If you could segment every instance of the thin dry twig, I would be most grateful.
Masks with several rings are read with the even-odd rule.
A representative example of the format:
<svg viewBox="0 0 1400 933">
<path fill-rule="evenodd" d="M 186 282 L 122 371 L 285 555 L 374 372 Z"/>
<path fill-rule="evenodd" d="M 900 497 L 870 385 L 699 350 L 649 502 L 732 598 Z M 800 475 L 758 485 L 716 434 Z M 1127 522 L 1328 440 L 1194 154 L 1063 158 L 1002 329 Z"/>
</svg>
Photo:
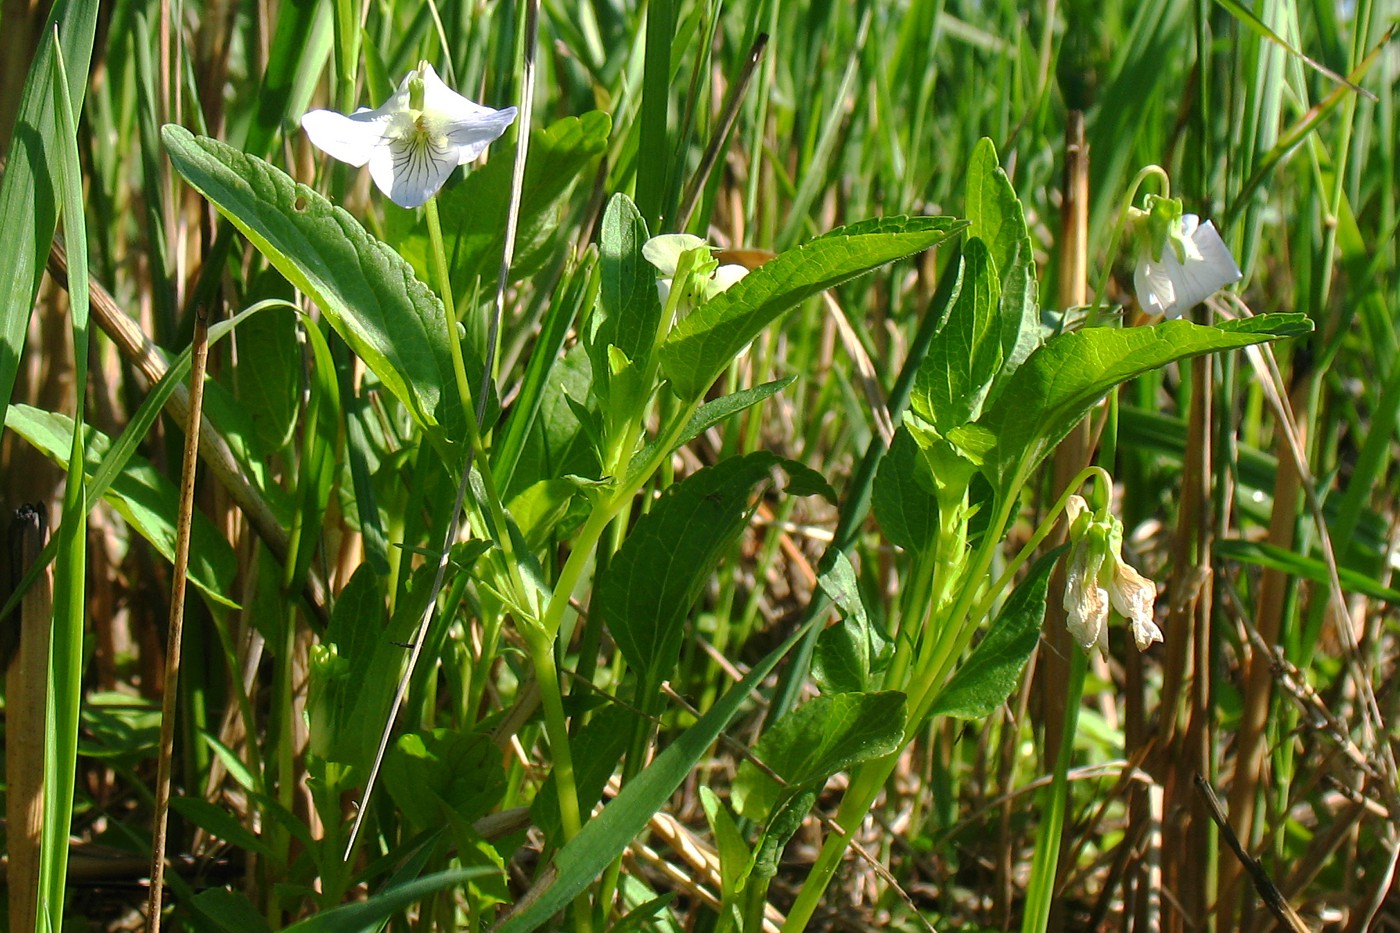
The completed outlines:
<svg viewBox="0 0 1400 933">
<path fill-rule="evenodd" d="M 1227 817 L 1213 789 L 1203 776 L 1198 773 L 1195 777 L 1195 785 L 1221 835 L 1252 879 L 1255 887 L 1265 905 L 1284 927 L 1294 933 L 1310 933 L 1308 926 L 1288 903 L 1261 864 L 1246 852 L 1230 825 Z"/>
<path fill-rule="evenodd" d="M 165 669 L 151 859 L 151 882 L 149 890 L 146 929 L 151 933 L 159 932 L 166 849 L 175 722 L 181 658 L 185 596 L 193 515 L 194 488 L 199 457 L 199 437 L 208 346 L 208 309 L 200 304 L 196 314 L 190 381 L 189 414 L 186 426 L 178 510 Z"/>
</svg>

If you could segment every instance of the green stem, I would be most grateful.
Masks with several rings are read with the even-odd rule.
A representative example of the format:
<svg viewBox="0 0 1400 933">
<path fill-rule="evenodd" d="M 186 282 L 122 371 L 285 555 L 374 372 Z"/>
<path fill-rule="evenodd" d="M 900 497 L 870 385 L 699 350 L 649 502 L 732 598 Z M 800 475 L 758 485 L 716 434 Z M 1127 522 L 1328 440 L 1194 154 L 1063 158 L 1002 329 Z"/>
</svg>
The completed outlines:
<svg viewBox="0 0 1400 933">
<path fill-rule="evenodd" d="M 553 770 L 560 813 L 563 843 L 567 844 L 580 832 L 581 820 L 577 787 L 568 732 L 553 649 L 554 637 L 532 625 L 522 626 L 522 632 L 530 656 L 543 709 L 545 730 L 554 764 Z M 574 902 L 574 928 L 583 933 L 592 933 L 591 903 L 585 890 Z"/>
<path fill-rule="evenodd" d="M 1073 753 L 1073 743 L 1082 696 L 1087 660 L 1084 652 L 1076 650 L 1072 654 L 1066 711 L 1059 751 L 1052 783 L 1042 794 L 1042 821 L 1039 828 L 1022 927 L 1023 933 L 1044 933 L 1047 927 L 1053 899 L 1067 796 L 1067 772 Z"/>
<path fill-rule="evenodd" d="M 467 427 L 469 456 L 464 468 L 470 470 L 474 464 L 480 475 L 484 491 L 483 502 L 478 502 L 475 494 L 471 497 L 478 510 L 484 507 L 488 514 L 492 540 L 500 549 L 507 577 L 513 589 L 512 605 L 532 618 L 538 618 L 534 589 L 524 584 L 514 552 L 509 528 L 482 437 L 478 412 L 473 402 L 473 395 L 467 375 L 458 332 L 458 324 L 436 197 L 426 201 L 425 208 L 434 270 L 445 313 L 448 341 L 455 379 Z"/>
<path fill-rule="evenodd" d="M 1112 267 L 1129 213 L 1128 209 L 1132 204 L 1141 185 L 1150 177 L 1157 176 L 1162 184 L 1162 197 L 1170 197 L 1170 179 L 1164 169 L 1154 164 L 1145 167 L 1139 171 L 1128 187 L 1111 238 L 1107 255 L 1090 310 L 1090 324 L 1100 308 L 1105 294 Z"/>
</svg>

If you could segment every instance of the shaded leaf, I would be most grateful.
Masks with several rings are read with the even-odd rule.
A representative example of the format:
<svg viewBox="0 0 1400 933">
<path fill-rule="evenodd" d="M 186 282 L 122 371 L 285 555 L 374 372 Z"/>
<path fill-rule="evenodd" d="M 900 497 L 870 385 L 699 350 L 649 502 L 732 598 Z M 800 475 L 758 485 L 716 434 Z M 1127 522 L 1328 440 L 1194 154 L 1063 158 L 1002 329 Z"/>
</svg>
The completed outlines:
<svg viewBox="0 0 1400 933">
<path fill-rule="evenodd" d="M 601 613 L 628 665 L 653 686 L 668 676 L 678 657 L 685 621 L 693 604 L 719 562 L 746 526 L 756 488 L 768 481 L 775 467 L 781 466 L 795 477 L 807 468 L 787 463 L 769 452 L 757 452 L 746 456 L 731 458 L 701 470 L 667 489 L 635 526 L 600 579 L 592 610 Z"/>
<path fill-rule="evenodd" d="M 1016 685 L 1025 666 L 1038 643 L 1046 608 L 1048 583 L 1056 562 L 1065 548 L 1060 547 L 1041 557 L 1031 568 L 1009 598 L 985 635 L 937 696 L 930 710 L 930 715 L 944 714 L 966 719 L 979 719 L 988 715 L 1004 703 Z"/>
<path fill-rule="evenodd" d="M 178 489 L 140 456 L 131 455 L 120 473 L 113 477 L 103 496 L 143 538 L 150 542 L 167 561 L 174 561 L 175 519 L 178 507 Z M 196 509 L 194 514 L 189 561 L 189 580 L 210 599 L 222 605 L 237 608 L 230 598 L 237 569 L 237 560 L 231 547 L 208 518 Z M 68 416 L 19 405 L 11 405 L 4 423 L 56 464 L 66 464 L 72 443 L 72 421 Z M 86 473 L 90 483 L 110 446 L 110 440 L 90 426 L 87 430 Z"/>
<path fill-rule="evenodd" d="M 904 733 L 906 695 L 896 691 L 874 693 L 847 693 L 817 697 L 777 721 L 762 735 L 753 754 L 783 781 L 781 785 L 749 760 L 742 761 L 733 787 L 733 802 L 738 813 L 750 819 L 765 822 L 784 800 L 805 792 L 819 790 L 834 773 L 899 749 Z"/>
</svg>

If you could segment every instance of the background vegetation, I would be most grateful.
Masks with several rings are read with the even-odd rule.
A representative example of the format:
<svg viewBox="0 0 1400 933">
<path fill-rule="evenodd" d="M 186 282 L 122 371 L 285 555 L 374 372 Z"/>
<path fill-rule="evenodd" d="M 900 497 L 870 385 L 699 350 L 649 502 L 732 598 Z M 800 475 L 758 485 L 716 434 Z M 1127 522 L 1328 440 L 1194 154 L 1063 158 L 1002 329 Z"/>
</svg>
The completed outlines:
<svg viewBox="0 0 1400 933">
<path fill-rule="evenodd" d="M 138 929 L 152 836 L 167 651 L 187 393 L 168 380 L 166 417 L 152 387 L 193 341 L 200 314 L 216 325 L 265 298 L 299 302 L 309 319 L 276 310 L 247 317 L 210 351 L 174 744 L 169 929 L 366 929 L 378 913 L 313 923 L 342 901 L 382 907 L 399 929 L 485 928 L 529 890 L 560 845 L 556 747 L 539 712 L 539 660 L 461 543 L 440 593 L 431 584 L 457 478 L 308 301 L 176 174 L 159 128 L 173 122 L 263 158 L 342 205 L 432 282 L 426 227 L 372 191 L 366 174 L 328 163 L 296 128 L 308 108 L 374 106 L 422 58 L 465 94 L 495 107 L 520 102 L 527 60 L 535 66 L 530 147 L 493 387 L 475 383 L 498 427 L 490 455 L 526 465 L 506 497 L 550 581 L 558 578 L 588 507 L 571 491 L 520 499 L 529 477 L 597 476 L 584 418 L 557 388 L 589 385 L 574 348 L 598 288 L 600 226 L 611 195 L 628 192 L 652 232 L 690 230 L 725 248 L 782 252 L 849 222 L 908 214 L 965 216 L 964 181 L 977 139 L 989 136 L 1024 208 L 1047 309 L 1066 311 L 1074 277 L 1065 216 L 1068 129 L 1082 112 L 1088 158 L 1087 277 L 1132 322 L 1131 256 L 1112 249 L 1130 181 L 1144 164 L 1164 165 L 1187 209 L 1215 219 L 1246 275 L 1219 309 L 1304 312 L 1315 330 L 1262 356 L 1209 356 L 1136 379 L 1119 393 L 1101 453 L 1136 566 L 1158 582 L 1165 643 L 1138 657 L 1116 627 L 1111 657 L 1090 661 L 1077 719 L 1054 883 L 1029 878 L 1066 720 L 1070 657 L 1053 584 L 1042 646 L 1007 702 L 979 721 L 936 719 L 907 746 L 810 924 L 815 930 L 1021 927 L 1028 891 L 1053 894 L 1047 922 L 1061 928 L 1250 928 L 1285 922 L 1265 906 L 1252 875 L 1265 877 L 1314 929 L 1400 923 L 1391 891 L 1400 841 L 1395 763 L 1397 414 L 1400 405 L 1396 3 L 893 2 L 542 2 L 535 39 L 526 6 L 509 3 L 117 3 L 5 4 L 0 14 L 0 153 L 4 153 L 0 371 L 7 394 L 0 502 L 47 504 L 56 544 L 52 606 L 15 609 L 50 639 L 49 721 L 39 753 L 52 841 L 69 823 L 59 798 L 74 789 L 68 899 L 51 844 L 38 871 L 71 928 Z M 590 592 L 579 593 L 553 655 L 582 798 L 601 796 L 639 716 L 658 728 L 645 747 L 665 748 L 788 635 L 816 599 L 819 558 L 860 494 L 863 457 L 895 424 L 884 411 L 947 262 L 935 249 L 805 301 L 720 377 L 726 393 L 791 378 L 778 395 L 692 439 L 647 482 L 649 492 L 729 457 L 767 450 L 822 474 L 838 498 L 763 496 L 703 587 L 660 706 L 638 710 L 613 638 L 587 623 Z M 754 829 L 713 817 L 772 715 L 812 691 L 800 650 L 770 675 L 620 858 L 560 924 L 577 930 L 590 910 L 604 929 L 714 929 L 737 896 L 727 872 Z M 486 348 L 521 121 L 442 201 L 468 347 Z M 326 741 L 373 748 L 421 614 L 437 605 L 397 729 L 419 736 L 387 761 L 354 861 L 339 863 L 365 774 L 334 772 Z M 855 528 L 852 580 L 876 624 L 897 614 L 913 559 L 879 536 L 873 518 Z M 758 909 L 781 924 L 831 826 L 845 777 L 838 775 L 792 840 Z M 1025 495 L 1009 558 L 1099 443 L 1102 415 Z M 7 758 L 33 728 L 49 679 L 10 679 L 6 697 Z M 1241 863 L 1207 810 L 1212 787 L 1252 864 Z M 627 533 L 625 512 L 597 551 L 604 568 Z M 539 405 L 539 426 L 510 427 L 523 399 Z M 130 458 L 111 474 L 96 467 L 109 449 Z"/>
</svg>

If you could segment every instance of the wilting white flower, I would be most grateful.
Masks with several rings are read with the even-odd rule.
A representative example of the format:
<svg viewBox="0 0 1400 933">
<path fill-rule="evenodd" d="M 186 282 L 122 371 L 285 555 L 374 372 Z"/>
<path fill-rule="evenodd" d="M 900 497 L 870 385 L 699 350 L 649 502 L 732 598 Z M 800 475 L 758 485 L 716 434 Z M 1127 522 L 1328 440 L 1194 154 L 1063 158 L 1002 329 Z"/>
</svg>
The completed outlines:
<svg viewBox="0 0 1400 933">
<path fill-rule="evenodd" d="M 1139 257 L 1134 277 L 1135 289 L 1140 306 L 1148 313 L 1178 318 L 1221 288 L 1239 280 L 1243 274 L 1211 221 L 1200 222 L 1196 214 L 1183 213 L 1180 201 L 1148 195 L 1146 212 L 1130 208 L 1140 245 Z"/>
<path fill-rule="evenodd" d="M 1102 653 L 1107 654 L 1107 624 L 1110 606 L 1130 622 L 1135 643 L 1140 651 L 1164 638 L 1153 617 L 1156 593 L 1156 586 L 1121 558 L 1122 526 L 1118 519 L 1106 513 L 1093 515 L 1083 497 L 1072 495 L 1067 503 L 1066 515 L 1070 528 L 1070 543 L 1064 600 L 1068 630 L 1082 648 L 1089 650 L 1097 646 Z"/>
<path fill-rule="evenodd" d="M 709 245 L 699 237 L 689 234 L 666 234 L 649 239 L 643 247 L 643 257 L 660 272 L 657 283 L 658 292 L 662 305 L 666 303 L 681 255 L 695 249 L 709 249 Z M 708 300 L 727 289 L 748 274 L 748 270 L 744 265 L 733 264 L 717 265 L 712 258 L 694 268 L 693 279 L 702 282 L 701 290 L 704 300 Z"/>
<path fill-rule="evenodd" d="M 489 144 L 501 136 L 517 116 L 515 106 L 496 111 L 478 104 L 449 89 L 426 61 L 421 63 L 402 80 L 396 92 L 378 109 L 362 108 L 349 116 L 331 110 L 315 110 L 303 115 L 301 123 L 312 143 L 332 157 L 358 167 L 368 164 L 375 185 L 401 208 L 417 208 L 437 192 L 457 167 L 477 159 Z"/>
</svg>

